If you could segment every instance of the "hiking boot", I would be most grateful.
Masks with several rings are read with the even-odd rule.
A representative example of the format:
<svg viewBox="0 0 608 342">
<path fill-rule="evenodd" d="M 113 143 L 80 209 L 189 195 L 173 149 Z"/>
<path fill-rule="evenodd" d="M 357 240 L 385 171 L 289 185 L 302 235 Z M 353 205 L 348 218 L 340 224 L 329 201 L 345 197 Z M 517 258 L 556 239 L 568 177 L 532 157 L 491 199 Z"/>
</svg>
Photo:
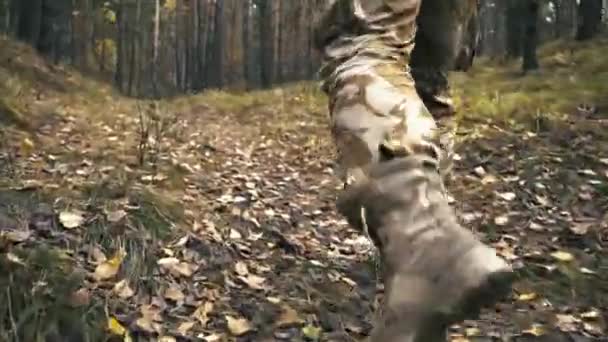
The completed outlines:
<svg viewBox="0 0 608 342">
<path fill-rule="evenodd" d="M 410 341 L 415 342 L 437 342 L 446 340 L 446 330 L 448 326 L 466 319 L 475 319 L 483 307 L 492 305 L 509 294 L 514 276 L 512 269 L 493 249 L 483 244 L 469 231 L 460 226 L 452 209 L 448 204 L 443 190 L 441 177 L 437 171 L 437 161 L 431 157 L 416 155 L 399 158 L 374 165 L 368 172 L 369 177 L 360 183 L 351 185 L 338 200 L 338 210 L 346 216 L 350 224 L 361 229 L 365 228 L 380 251 L 385 289 L 382 318 L 372 335 L 372 342 Z"/>
</svg>

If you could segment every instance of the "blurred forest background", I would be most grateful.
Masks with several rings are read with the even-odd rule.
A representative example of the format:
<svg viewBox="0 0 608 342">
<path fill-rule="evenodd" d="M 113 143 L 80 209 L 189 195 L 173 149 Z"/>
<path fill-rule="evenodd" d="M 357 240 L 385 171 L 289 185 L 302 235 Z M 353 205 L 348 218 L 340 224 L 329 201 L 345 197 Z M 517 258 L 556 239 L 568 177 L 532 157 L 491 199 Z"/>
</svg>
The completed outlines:
<svg viewBox="0 0 608 342">
<path fill-rule="evenodd" d="M 206 88 L 239 89 L 266 88 L 279 83 L 311 79 L 315 77 L 319 59 L 312 45 L 312 25 L 328 2 L 324 0 L 158 0 L 0 0 L 0 30 L 31 44 L 53 61 L 75 65 L 82 71 L 113 82 L 124 94 L 141 97 L 161 96 L 199 91 Z M 528 70 L 538 66 L 533 53 L 537 44 L 561 38 L 584 40 L 592 37 L 601 31 L 603 16 L 608 0 L 479 0 L 480 17 L 477 54 L 497 58 L 516 58 L 524 54 Z"/>
</svg>

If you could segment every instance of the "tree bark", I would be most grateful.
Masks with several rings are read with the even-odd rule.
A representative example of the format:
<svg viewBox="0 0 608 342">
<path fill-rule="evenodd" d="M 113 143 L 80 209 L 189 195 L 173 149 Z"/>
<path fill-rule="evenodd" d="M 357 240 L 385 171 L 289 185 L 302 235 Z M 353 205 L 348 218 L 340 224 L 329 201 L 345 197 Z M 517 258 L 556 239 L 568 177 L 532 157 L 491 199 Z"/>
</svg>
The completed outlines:
<svg viewBox="0 0 608 342">
<path fill-rule="evenodd" d="M 524 72 L 535 70 L 539 68 L 539 65 L 536 51 L 537 49 L 539 37 L 538 27 L 539 13 L 539 6 L 538 0 L 527 0 L 524 6 L 524 17 L 523 17 L 525 28 L 524 26 L 523 49 L 523 63 L 522 67 Z"/>
<path fill-rule="evenodd" d="M 578 7 L 579 19 L 580 17 L 576 39 L 581 41 L 590 39 L 594 37 L 600 29 L 602 17 L 602 7 L 603 5 L 602 0 L 581 0 Z"/>
</svg>

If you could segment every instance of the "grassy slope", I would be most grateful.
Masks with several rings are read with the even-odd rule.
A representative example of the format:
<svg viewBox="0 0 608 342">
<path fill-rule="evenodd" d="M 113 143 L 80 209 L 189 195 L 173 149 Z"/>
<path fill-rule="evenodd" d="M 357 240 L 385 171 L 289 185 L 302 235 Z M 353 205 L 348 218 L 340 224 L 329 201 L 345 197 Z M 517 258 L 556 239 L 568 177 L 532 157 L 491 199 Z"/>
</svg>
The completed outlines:
<svg viewBox="0 0 608 342">
<path fill-rule="evenodd" d="M 0 280 L 13 286 L 0 300 L 0 338 L 10 339 L 16 328 L 45 335 L 83 334 L 66 328 L 81 318 L 87 323 L 84 333 L 94 340 L 105 310 L 134 331 L 159 330 L 136 323 L 151 298 L 166 302 L 166 288 L 178 289 L 189 298 L 195 293 L 191 309 L 169 302 L 160 324 L 164 333 L 178 336 L 179 324 L 195 322 L 188 334 L 226 333 L 226 314 L 246 317 L 262 334 L 283 308 L 235 280 L 234 270 L 223 270 L 233 261 L 242 261 L 270 284 L 266 294 L 294 307 L 311 326 L 322 326 L 327 335 L 365 330 L 368 295 L 344 289 L 336 274 L 355 279 L 364 290 L 371 276 L 365 263 L 368 251 L 343 243 L 357 239 L 332 210 L 337 181 L 330 174 L 332 150 L 326 127 L 325 98 L 309 82 L 277 89 L 239 94 L 212 91 L 162 102 L 158 111 L 119 96 L 108 86 L 88 79 L 67 68 L 51 67 L 26 47 L 1 38 L 0 43 L 0 125 L 5 138 L 0 141 L 0 197 L 0 225 L 34 232 L 24 243 L 2 239 L 2 273 L 11 275 Z M 499 328 L 505 333 L 517 334 L 539 323 L 550 329 L 561 324 L 557 318 L 573 314 L 576 330 L 603 328 L 603 320 L 583 321 L 582 312 L 608 307 L 604 294 L 608 291 L 607 256 L 599 247 L 606 244 L 606 165 L 602 158 L 608 158 L 606 127 L 608 78 L 607 45 L 602 41 L 579 44 L 559 42 L 542 48 L 542 73 L 520 77 L 515 64 L 498 65 L 481 60 L 470 73 L 452 75 L 460 111 L 462 159 L 452 188 L 465 221 L 505 255 L 524 265 L 516 294 L 536 294 L 536 300 L 509 302 L 502 314 L 490 313 L 473 326 L 483 335 Z M 110 256 L 122 245 L 128 254 L 116 279 L 100 284 L 87 276 L 96 266 L 90 260 L 92 246 Z M 199 265 L 196 281 L 159 273 L 155 261 L 170 252 L 184 262 Z M 152 144 L 159 142 L 143 164 L 138 164 L 139 114 L 148 119 Z M 75 208 L 86 212 L 87 222 L 75 231 L 64 231 L 56 221 L 55 213 Z M 191 316 L 204 300 L 199 295 L 201 286 L 206 290 L 204 297 L 216 305 L 205 326 Z M 115 281 L 126 278 L 137 293 L 122 300 L 110 291 Z M 253 191 L 262 199 L 245 209 L 230 201 Z M 556 251 L 571 253 L 576 261 L 562 264 L 549 255 Z M 73 307 L 74 293 L 91 293 L 93 298 Z M 110 222 L 107 212 L 127 211 L 124 221 Z M 598 107 L 592 116 L 576 109 L 581 103 Z M 41 219 L 54 221 L 50 234 L 39 229 Z M 43 284 L 33 296 L 22 282 Z M 187 244 L 169 245 L 170 239 L 189 236 Z M 244 236 L 262 236 L 262 240 L 235 238 L 235 231 Z M 328 267 L 320 272 L 309 261 L 316 260 Z M 471 171 L 482 166 L 488 175 L 480 177 Z M 591 276 L 580 273 L 581 266 L 598 274 Z M 254 258 L 243 256 L 243 248 L 249 249 Z M 44 307 L 48 310 L 27 310 L 26 307 Z M 542 306 L 542 300 L 551 302 L 553 307 Z"/>
</svg>

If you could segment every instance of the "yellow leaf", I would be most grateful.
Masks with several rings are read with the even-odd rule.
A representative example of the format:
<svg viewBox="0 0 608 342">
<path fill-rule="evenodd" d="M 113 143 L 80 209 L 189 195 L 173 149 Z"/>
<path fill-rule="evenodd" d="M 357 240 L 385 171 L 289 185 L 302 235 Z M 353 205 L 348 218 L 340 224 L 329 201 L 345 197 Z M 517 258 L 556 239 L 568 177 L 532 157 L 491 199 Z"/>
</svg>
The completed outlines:
<svg viewBox="0 0 608 342">
<path fill-rule="evenodd" d="M 250 323 L 247 319 L 243 318 L 234 318 L 230 316 L 226 316 L 227 325 L 228 325 L 229 332 L 235 336 L 240 336 L 252 330 L 251 324 Z"/>
<path fill-rule="evenodd" d="M 321 332 L 321 328 L 319 327 L 315 327 L 311 325 L 308 325 L 304 327 L 303 326 L 302 331 L 303 335 L 307 338 L 311 340 L 319 340 Z"/>
<path fill-rule="evenodd" d="M 520 301 L 529 301 L 533 300 L 537 298 L 537 294 L 535 293 L 526 293 L 518 295 L 518 299 Z"/>
<path fill-rule="evenodd" d="M 21 148 L 25 155 L 26 154 L 30 154 L 33 150 L 35 147 L 34 143 L 29 138 L 25 138 L 22 142 L 21 144 Z"/>
<path fill-rule="evenodd" d="M 116 14 L 113 10 L 106 8 L 104 10 L 104 17 L 107 22 L 111 24 L 117 23 L 116 22 Z"/>
<path fill-rule="evenodd" d="M 465 331 L 465 335 L 468 336 L 480 336 L 481 332 L 478 328 L 472 327 L 471 328 L 467 328 Z"/>
<path fill-rule="evenodd" d="M 561 251 L 556 251 L 558 252 L 551 253 L 551 256 L 556 259 L 563 262 L 569 262 L 573 260 L 574 260 L 574 256 L 571 254 L 567 252 Z"/>
<path fill-rule="evenodd" d="M 115 335 L 122 336 L 127 332 L 126 328 L 116 319 L 114 317 L 110 317 L 107 323 L 107 327 L 108 331 Z"/>
</svg>

